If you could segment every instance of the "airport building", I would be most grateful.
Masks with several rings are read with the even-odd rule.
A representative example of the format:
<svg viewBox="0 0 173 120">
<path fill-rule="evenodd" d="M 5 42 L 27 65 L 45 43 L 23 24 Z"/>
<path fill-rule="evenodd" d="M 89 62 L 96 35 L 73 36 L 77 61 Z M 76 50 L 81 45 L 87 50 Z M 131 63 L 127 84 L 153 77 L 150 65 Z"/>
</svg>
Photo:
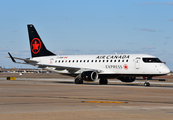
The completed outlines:
<svg viewBox="0 0 173 120">
<path fill-rule="evenodd" d="M 4 70 L 1 66 L 0 68 L 0 73 L 51 73 L 49 71 L 41 69 L 37 69 L 23 68 L 4 68 Z"/>
</svg>

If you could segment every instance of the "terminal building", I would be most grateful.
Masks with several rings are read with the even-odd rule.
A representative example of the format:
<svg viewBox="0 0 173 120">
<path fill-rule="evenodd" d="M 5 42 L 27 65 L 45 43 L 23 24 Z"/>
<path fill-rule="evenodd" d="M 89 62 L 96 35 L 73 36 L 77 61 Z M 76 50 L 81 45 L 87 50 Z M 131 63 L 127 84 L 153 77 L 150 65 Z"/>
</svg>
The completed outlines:
<svg viewBox="0 0 173 120">
<path fill-rule="evenodd" d="M 41 69 L 37 69 L 25 68 L 4 68 L 0 67 L 0 73 L 51 73 L 49 71 Z"/>
</svg>

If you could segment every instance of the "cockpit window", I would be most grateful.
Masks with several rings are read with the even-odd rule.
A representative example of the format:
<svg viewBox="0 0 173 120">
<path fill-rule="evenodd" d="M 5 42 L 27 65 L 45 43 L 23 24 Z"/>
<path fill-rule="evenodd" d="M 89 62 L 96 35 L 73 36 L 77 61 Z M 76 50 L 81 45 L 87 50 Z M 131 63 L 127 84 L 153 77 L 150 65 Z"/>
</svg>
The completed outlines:
<svg viewBox="0 0 173 120">
<path fill-rule="evenodd" d="M 143 61 L 146 63 L 162 63 L 162 61 L 157 58 L 143 58 Z"/>
</svg>

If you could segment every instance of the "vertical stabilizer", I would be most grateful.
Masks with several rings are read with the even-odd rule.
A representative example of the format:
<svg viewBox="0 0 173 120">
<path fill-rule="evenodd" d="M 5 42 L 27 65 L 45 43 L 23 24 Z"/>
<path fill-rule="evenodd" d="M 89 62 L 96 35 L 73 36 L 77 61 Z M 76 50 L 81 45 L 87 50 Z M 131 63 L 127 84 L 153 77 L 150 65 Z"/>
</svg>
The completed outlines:
<svg viewBox="0 0 173 120">
<path fill-rule="evenodd" d="M 30 45 L 31 53 L 32 57 L 36 57 L 47 56 L 55 55 L 55 54 L 46 49 L 46 48 L 44 44 L 36 30 L 34 26 L 35 25 L 29 24 L 28 26 L 27 24 L 29 37 Z"/>
</svg>

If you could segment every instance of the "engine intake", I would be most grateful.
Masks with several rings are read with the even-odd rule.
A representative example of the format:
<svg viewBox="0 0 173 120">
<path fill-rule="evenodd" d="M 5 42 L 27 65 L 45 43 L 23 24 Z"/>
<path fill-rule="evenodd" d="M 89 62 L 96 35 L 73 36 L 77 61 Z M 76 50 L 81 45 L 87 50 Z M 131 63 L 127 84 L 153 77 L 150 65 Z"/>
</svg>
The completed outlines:
<svg viewBox="0 0 173 120">
<path fill-rule="evenodd" d="M 136 77 L 119 77 L 121 78 L 116 78 L 122 81 L 123 82 L 134 82 L 136 79 Z"/>
<path fill-rule="evenodd" d="M 98 73 L 94 71 L 83 71 L 85 72 L 81 73 L 80 77 L 82 77 L 80 78 L 86 81 L 96 81 L 94 80 L 98 79 Z"/>
</svg>

